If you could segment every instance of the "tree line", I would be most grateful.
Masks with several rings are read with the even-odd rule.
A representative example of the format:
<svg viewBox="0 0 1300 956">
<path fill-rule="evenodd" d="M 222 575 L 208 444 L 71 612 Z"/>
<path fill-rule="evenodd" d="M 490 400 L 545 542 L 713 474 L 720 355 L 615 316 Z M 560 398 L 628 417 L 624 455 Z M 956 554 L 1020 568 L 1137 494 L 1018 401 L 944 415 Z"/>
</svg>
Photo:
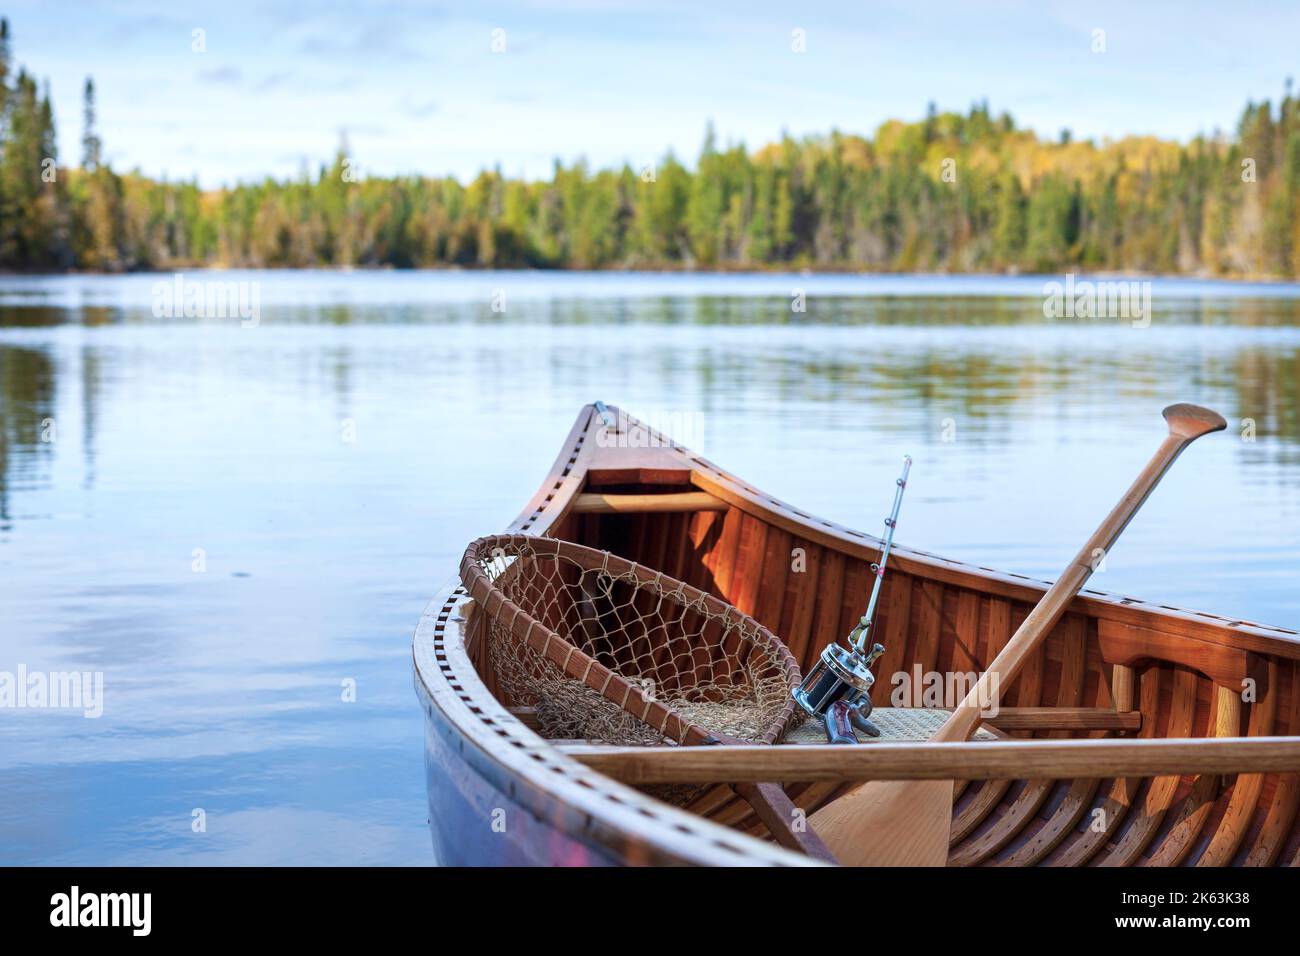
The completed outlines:
<svg viewBox="0 0 1300 956">
<path fill-rule="evenodd" d="M 363 176 L 345 145 L 314 173 L 212 189 L 112 170 L 102 159 L 92 80 L 86 80 L 80 166 L 59 165 L 49 93 L 24 68 L 13 72 L 8 25 L 0 21 L 0 270 L 111 270 L 307 266 L 563 268 L 832 269 L 880 271 L 1037 272 L 1079 269 L 1288 278 L 1300 276 L 1300 105 L 1289 84 L 1279 102 L 1248 103 L 1233 134 L 1205 135 L 1183 144 L 1141 136 L 1101 142 L 1043 138 L 979 102 L 964 114 L 933 109 L 920 122 L 887 121 L 870 137 L 842 133 L 782 140 L 751 152 L 742 145 L 719 145 L 710 124 L 693 170 L 669 153 L 644 168 L 590 169 L 585 162 L 555 163 L 549 179 L 528 182 L 487 169 L 466 184 L 451 177 Z"/>
</svg>

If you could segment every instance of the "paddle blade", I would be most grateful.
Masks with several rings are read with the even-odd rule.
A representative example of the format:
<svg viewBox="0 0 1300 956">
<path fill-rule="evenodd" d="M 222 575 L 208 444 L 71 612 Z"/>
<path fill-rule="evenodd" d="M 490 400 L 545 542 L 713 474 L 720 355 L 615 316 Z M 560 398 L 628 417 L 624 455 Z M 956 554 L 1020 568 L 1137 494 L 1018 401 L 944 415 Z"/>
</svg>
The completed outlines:
<svg viewBox="0 0 1300 956">
<path fill-rule="evenodd" d="M 809 818 L 814 830 L 829 847 L 842 865 L 861 866 L 945 866 L 947 862 L 952 819 L 953 782 L 945 780 L 922 780 L 918 781 L 874 781 L 824 807 Z"/>
<path fill-rule="evenodd" d="M 1187 403 L 1179 403 L 1164 408 L 1163 413 L 1172 434 L 1191 439 L 1205 434 L 1222 430 L 1227 427 L 1227 422 L 1222 416 L 1210 409 Z"/>
</svg>

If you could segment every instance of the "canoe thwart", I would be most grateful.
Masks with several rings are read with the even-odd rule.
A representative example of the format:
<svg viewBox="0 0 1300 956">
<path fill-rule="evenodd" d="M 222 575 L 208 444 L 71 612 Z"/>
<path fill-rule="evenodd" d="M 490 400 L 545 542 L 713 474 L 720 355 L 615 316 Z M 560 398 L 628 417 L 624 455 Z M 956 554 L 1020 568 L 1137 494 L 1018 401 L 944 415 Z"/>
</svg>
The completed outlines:
<svg viewBox="0 0 1300 956">
<path fill-rule="evenodd" d="M 1232 738 L 1027 740 L 930 743 L 887 743 L 851 746 L 794 746 L 635 747 L 571 746 L 562 752 L 604 775 L 635 785 L 818 781 L 855 782 L 878 780 L 941 780 L 1088 779 L 1202 774 L 1279 773 L 1300 772 L 1300 737 L 1242 737 Z"/>
<path fill-rule="evenodd" d="M 985 723 L 1003 731 L 1021 730 L 1067 730 L 1089 731 L 1093 730 L 1134 731 L 1140 730 L 1142 725 L 1142 712 L 1133 710 L 1119 711 L 1108 708 L 1088 707 L 1005 707 L 994 717 L 988 719 Z"/>
<path fill-rule="evenodd" d="M 620 494 L 584 493 L 577 496 L 571 509 L 575 513 L 613 514 L 677 513 L 688 512 L 725 511 L 730 507 L 722 500 L 706 492 L 682 492 L 657 494 Z"/>
</svg>

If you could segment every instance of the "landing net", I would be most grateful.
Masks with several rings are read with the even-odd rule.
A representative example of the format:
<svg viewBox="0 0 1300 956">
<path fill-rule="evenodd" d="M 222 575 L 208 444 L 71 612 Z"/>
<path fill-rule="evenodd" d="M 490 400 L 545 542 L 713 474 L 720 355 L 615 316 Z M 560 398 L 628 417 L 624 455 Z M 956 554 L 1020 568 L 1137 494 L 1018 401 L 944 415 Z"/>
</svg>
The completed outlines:
<svg viewBox="0 0 1300 956">
<path fill-rule="evenodd" d="M 791 724 L 796 709 L 790 693 L 800 680 L 799 668 L 786 646 L 770 631 L 730 605 L 687 584 L 605 552 L 554 539 L 522 535 L 496 535 L 473 541 L 461 561 L 461 578 L 482 616 L 489 665 L 501 695 L 513 706 L 534 708 L 543 736 L 627 745 L 702 744 L 734 741 L 772 744 Z"/>
</svg>

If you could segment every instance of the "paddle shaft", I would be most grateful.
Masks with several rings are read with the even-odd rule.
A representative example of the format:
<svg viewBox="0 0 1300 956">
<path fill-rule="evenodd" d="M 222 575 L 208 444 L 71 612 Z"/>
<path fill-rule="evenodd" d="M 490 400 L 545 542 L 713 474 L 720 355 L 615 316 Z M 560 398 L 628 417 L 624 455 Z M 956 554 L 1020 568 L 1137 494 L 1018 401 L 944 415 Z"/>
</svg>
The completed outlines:
<svg viewBox="0 0 1300 956">
<path fill-rule="evenodd" d="M 1051 630 L 1158 483 L 1180 454 L 1195 438 L 1171 432 L 1129 489 L 1024 621 L 944 724 L 930 739 L 935 742 L 965 741 L 978 729 L 982 714 L 989 705 L 995 703 L 1001 688 L 1010 683 L 1047 633 Z"/>
</svg>

